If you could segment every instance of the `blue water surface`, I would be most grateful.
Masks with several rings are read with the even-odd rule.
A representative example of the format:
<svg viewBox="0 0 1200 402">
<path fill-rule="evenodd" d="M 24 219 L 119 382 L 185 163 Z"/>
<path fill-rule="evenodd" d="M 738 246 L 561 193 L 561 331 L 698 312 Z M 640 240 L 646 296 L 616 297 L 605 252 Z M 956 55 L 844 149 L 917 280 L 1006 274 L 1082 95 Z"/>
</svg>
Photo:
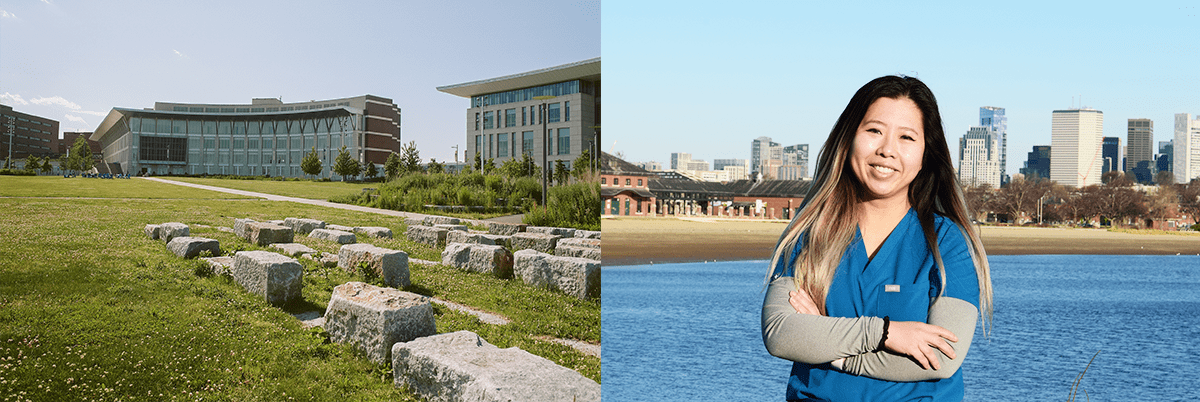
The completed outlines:
<svg viewBox="0 0 1200 402">
<path fill-rule="evenodd" d="M 987 339 L 978 331 L 963 367 L 967 400 L 1067 400 L 1072 383 L 1097 351 L 1101 351 L 1081 381 L 1077 400 L 1200 400 L 1200 256 L 1124 256 L 1036 255 L 989 257 L 994 289 L 994 330 Z M 727 400 L 747 401 L 782 400 L 790 362 L 770 356 L 761 344 L 760 319 L 766 261 L 729 262 L 603 267 L 602 334 L 604 341 L 602 360 L 603 400 L 608 401 Z"/>
</svg>

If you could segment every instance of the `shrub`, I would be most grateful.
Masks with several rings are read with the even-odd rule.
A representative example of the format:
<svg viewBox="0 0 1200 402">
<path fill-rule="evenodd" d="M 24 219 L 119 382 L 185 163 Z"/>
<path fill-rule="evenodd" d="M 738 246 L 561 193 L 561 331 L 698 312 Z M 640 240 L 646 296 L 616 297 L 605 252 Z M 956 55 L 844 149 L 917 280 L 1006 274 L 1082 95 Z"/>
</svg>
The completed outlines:
<svg viewBox="0 0 1200 402">
<path fill-rule="evenodd" d="M 533 208 L 525 214 L 524 223 L 539 226 L 547 226 L 568 227 L 587 230 L 600 230 L 600 216 L 601 202 L 598 183 L 579 183 L 550 188 L 546 208 Z"/>
</svg>

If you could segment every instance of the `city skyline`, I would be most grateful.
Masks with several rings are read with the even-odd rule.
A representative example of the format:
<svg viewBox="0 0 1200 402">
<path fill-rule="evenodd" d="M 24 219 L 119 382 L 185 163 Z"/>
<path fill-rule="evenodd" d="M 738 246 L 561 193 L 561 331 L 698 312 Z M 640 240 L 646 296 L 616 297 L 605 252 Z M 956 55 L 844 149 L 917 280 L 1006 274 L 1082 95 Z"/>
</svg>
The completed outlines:
<svg viewBox="0 0 1200 402">
<path fill-rule="evenodd" d="M 1173 124 L 1175 113 L 1200 113 L 1200 81 L 1186 66 L 1200 64 L 1200 46 L 1187 27 L 1200 23 L 1192 5 L 1180 3 L 1124 4 L 1107 7 L 1079 7 L 1067 4 L 1018 2 L 982 10 L 970 4 L 949 3 L 920 7 L 891 3 L 869 5 L 769 2 L 750 7 L 710 2 L 683 8 L 618 0 L 605 2 L 602 36 L 607 60 L 609 119 L 603 145 L 605 152 L 622 151 L 630 161 L 655 160 L 670 152 L 691 152 L 697 159 L 749 158 L 744 142 L 765 135 L 780 143 L 811 143 L 813 161 L 837 118 L 854 92 L 870 79 L 889 74 L 913 75 L 927 83 L 937 97 L 949 146 L 978 121 L 980 106 L 1006 108 L 1007 126 L 1006 175 L 1016 174 L 1034 145 L 1050 145 L 1052 111 L 1090 106 L 1106 113 L 1103 136 L 1126 138 L 1128 118 L 1149 118 L 1162 127 Z M 1169 139 L 1158 129 L 1155 141 Z M 661 116 L 686 116 L 683 120 L 665 119 Z"/>
<path fill-rule="evenodd" d="M 454 144 L 464 151 L 464 117 L 470 101 L 435 90 L 440 86 L 529 71 L 600 57 L 600 2 L 522 2 L 506 8 L 479 1 L 452 4 L 373 2 L 369 3 L 279 2 L 138 3 L 127 1 L 101 3 L 60 0 L 0 2 L 0 102 L 22 112 L 60 121 L 60 132 L 94 131 L 113 107 L 152 108 L 156 102 L 247 104 L 254 98 L 281 98 L 284 103 L 373 95 L 393 99 L 401 109 L 401 142 L 415 141 L 423 160 L 454 161 Z M 571 25 L 570 31 L 545 30 L 547 23 Z M 492 29 L 498 21 L 505 21 L 505 29 Z"/>
</svg>

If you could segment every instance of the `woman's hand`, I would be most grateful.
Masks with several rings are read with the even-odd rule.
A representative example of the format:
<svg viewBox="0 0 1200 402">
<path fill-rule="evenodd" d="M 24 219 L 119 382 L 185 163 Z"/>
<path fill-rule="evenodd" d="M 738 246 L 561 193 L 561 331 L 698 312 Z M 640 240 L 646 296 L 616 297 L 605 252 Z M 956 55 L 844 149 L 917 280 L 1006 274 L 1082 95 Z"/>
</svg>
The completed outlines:
<svg viewBox="0 0 1200 402">
<path fill-rule="evenodd" d="M 821 315 L 820 311 L 809 295 L 803 290 L 789 291 L 789 302 L 792 307 L 796 309 L 797 313 L 813 315 Z"/>
<path fill-rule="evenodd" d="M 946 341 L 958 342 L 958 338 L 951 332 L 941 327 L 920 322 L 904 321 L 892 321 L 889 326 L 887 338 L 884 344 L 884 348 L 891 352 L 912 357 L 923 369 L 940 369 L 940 363 L 935 348 L 939 350 L 952 360 L 956 358 L 953 348 Z"/>
</svg>

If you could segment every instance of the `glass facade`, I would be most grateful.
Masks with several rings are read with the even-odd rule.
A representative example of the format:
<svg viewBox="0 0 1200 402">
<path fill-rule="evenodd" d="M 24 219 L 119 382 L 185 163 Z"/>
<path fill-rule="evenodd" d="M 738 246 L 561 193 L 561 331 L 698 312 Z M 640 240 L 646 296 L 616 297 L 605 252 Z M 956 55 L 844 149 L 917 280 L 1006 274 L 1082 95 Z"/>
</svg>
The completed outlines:
<svg viewBox="0 0 1200 402">
<path fill-rule="evenodd" d="M 560 103 L 551 103 L 547 105 L 547 115 L 549 123 L 555 123 L 560 122 Z"/>
<path fill-rule="evenodd" d="M 505 127 L 516 127 L 516 108 L 512 109 L 505 109 Z"/>
<path fill-rule="evenodd" d="M 477 96 L 472 97 L 472 107 L 479 107 L 505 104 L 532 100 L 537 96 L 558 96 L 579 93 L 592 94 L 592 87 L 591 83 L 586 81 L 573 80 L 553 84 Z"/>
<path fill-rule="evenodd" d="M 534 150 L 534 136 L 533 131 L 523 131 L 522 134 L 522 152 L 528 154 L 532 155 Z"/>
<path fill-rule="evenodd" d="M 558 128 L 558 138 L 557 142 L 558 148 L 558 154 L 561 155 L 570 154 L 570 128 Z"/>
<path fill-rule="evenodd" d="M 501 157 L 501 158 L 509 156 L 508 151 L 508 133 L 500 133 L 497 137 L 498 142 L 497 146 L 498 150 L 497 157 Z"/>
</svg>

